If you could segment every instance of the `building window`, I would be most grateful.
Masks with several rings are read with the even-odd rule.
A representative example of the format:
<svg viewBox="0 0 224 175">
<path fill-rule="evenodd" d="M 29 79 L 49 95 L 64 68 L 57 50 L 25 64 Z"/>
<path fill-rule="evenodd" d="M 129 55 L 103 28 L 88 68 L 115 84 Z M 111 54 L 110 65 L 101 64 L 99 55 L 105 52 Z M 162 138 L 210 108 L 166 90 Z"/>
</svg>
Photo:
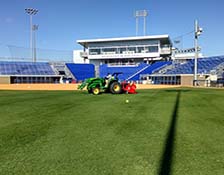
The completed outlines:
<svg viewBox="0 0 224 175">
<path fill-rule="evenodd" d="M 122 53 L 127 51 L 127 48 L 118 48 L 118 51 L 121 55 Z"/>
<path fill-rule="evenodd" d="M 132 51 L 132 52 L 136 53 L 136 47 L 128 47 L 128 51 Z"/>
<path fill-rule="evenodd" d="M 151 53 L 158 52 L 158 46 L 147 46 L 146 48 L 145 46 L 146 53 Z"/>
<path fill-rule="evenodd" d="M 145 52 L 145 48 L 143 47 L 137 47 L 137 53 L 144 53 Z"/>
<path fill-rule="evenodd" d="M 116 54 L 117 50 L 117 48 L 103 48 L 102 50 L 103 54 Z"/>
<path fill-rule="evenodd" d="M 96 55 L 100 54 L 100 49 L 89 49 L 89 54 L 92 55 Z"/>
</svg>

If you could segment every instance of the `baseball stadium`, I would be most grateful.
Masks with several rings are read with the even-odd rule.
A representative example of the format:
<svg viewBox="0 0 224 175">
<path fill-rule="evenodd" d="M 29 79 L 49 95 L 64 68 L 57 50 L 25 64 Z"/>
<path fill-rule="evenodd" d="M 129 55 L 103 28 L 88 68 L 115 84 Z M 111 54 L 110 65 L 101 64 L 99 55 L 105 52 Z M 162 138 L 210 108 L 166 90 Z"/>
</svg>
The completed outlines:
<svg viewBox="0 0 224 175">
<path fill-rule="evenodd" d="M 187 33 L 194 43 L 190 48 L 177 47 L 179 42 L 168 34 L 146 34 L 146 20 L 149 14 L 147 10 L 136 10 L 134 14 L 136 25 L 136 35 L 116 37 L 92 37 L 74 38 L 74 42 L 78 48 L 71 51 L 61 50 L 40 49 L 36 46 L 38 25 L 33 24 L 33 18 L 39 11 L 33 8 L 25 8 L 25 14 L 30 16 L 30 47 L 23 47 L 15 45 L 0 44 L 0 52 L 2 46 L 6 46 L 9 51 L 9 56 L 0 55 L 0 174 L 4 175 L 13 174 L 20 175 L 53 174 L 67 175 L 71 174 L 78 175 L 173 175 L 209 175 L 213 174 L 222 175 L 224 171 L 224 126 L 224 55 L 213 55 L 205 56 L 200 45 L 200 40 L 204 32 L 197 19 L 192 25 L 193 31 Z M 137 33 L 143 28 L 143 36 Z M 101 26 L 98 30 L 98 33 L 105 29 Z M 141 18 L 144 25 L 140 27 Z"/>
</svg>

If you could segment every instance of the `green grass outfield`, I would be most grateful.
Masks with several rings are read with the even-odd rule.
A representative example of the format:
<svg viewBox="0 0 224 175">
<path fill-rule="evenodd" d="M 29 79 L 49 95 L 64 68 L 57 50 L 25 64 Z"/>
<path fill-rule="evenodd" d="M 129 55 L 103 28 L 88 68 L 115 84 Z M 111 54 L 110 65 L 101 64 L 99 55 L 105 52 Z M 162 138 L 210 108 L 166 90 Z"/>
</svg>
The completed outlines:
<svg viewBox="0 0 224 175">
<path fill-rule="evenodd" d="M 155 175 L 159 174 L 198 175 L 223 175 L 224 171 L 224 91 L 212 89 L 190 89 L 183 89 L 142 90 L 136 95 L 119 95 L 103 94 L 98 96 L 90 95 L 86 92 L 72 91 L 0 91 L 0 175 L 30 175 L 34 174 L 47 175 L 67 175 L 71 174 L 78 175 L 121 175 Z M 129 103 L 124 102 L 128 99 Z"/>
</svg>

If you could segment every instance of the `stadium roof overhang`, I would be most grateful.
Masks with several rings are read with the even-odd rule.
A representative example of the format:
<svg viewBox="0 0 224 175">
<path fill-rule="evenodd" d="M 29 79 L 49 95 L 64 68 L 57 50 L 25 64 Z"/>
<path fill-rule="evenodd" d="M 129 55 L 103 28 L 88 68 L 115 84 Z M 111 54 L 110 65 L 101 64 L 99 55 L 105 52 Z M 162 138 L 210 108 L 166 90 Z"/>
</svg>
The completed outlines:
<svg viewBox="0 0 224 175">
<path fill-rule="evenodd" d="M 101 43 L 112 42 L 129 41 L 133 41 L 150 40 L 160 40 L 161 43 L 164 44 L 172 45 L 171 41 L 169 37 L 170 36 L 166 34 L 164 35 L 160 35 L 144 36 L 127 37 L 114 38 L 110 38 L 96 39 L 79 40 L 77 40 L 77 43 L 81 45 L 86 48 L 88 47 L 89 43 Z"/>
</svg>

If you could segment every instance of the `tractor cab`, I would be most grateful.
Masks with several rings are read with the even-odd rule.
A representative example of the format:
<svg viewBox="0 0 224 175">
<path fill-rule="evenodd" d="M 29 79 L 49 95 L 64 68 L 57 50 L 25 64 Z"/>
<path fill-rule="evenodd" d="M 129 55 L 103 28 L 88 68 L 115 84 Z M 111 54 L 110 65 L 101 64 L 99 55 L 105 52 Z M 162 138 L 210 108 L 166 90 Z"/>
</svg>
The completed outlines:
<svg viewBox="0 0 224 175">
<path fill-rule="evenodd" d="M 109 87 L 111 84 L 112 83 L 115 81 L 119 82 L 117 81 L 119 81 L 118 76 L 119 75 L 124 73 L 121 72 L 116 72 L 111 75 L 109 72 L 107 75 L 104 79 L 105 81 L 105 86 Z"/>
</svg>

